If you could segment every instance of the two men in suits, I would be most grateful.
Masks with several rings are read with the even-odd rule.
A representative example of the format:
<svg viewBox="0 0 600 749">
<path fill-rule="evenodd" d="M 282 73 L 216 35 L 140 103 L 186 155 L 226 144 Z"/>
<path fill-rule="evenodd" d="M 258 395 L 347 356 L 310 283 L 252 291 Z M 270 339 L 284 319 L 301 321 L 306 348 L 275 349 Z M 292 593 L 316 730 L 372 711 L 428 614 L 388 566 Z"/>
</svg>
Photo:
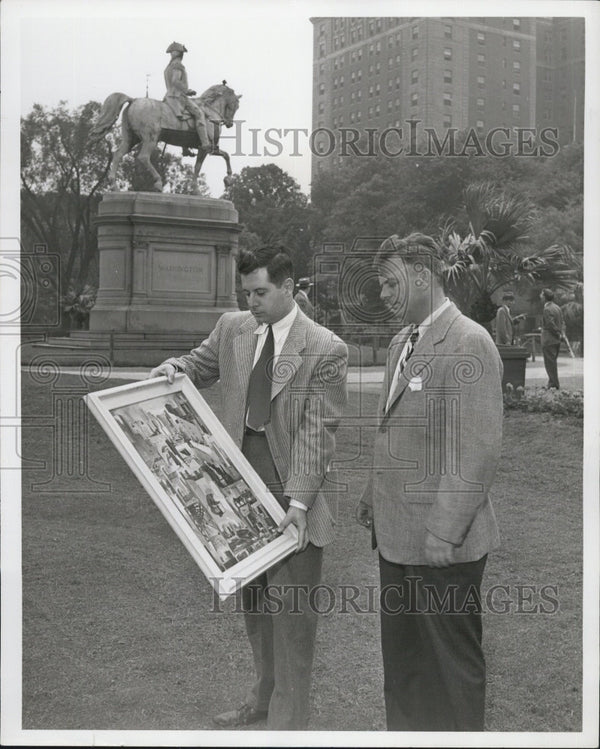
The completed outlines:
<svg viewBox="0 0 600 749">
<path fill-rule="evenodd" d="M 485 329 L 466 317 L 444 296 L 441 266 L 433 239 L 419 233 L 401 239 L 394 234 L 381 245 L 375 259 L 383 300 L 394 309 L 404 326 L 390 344 L 379 408 L 371 477 L 357 509 L 357 520 L 372 531 L 373 542 L 378 547 L 381 588 L 381 628 L 387 725 L 389 730 L 440 731 L 482 731 L 484 726 L 485 675 L 479 591 L 488 552 L 500 543 L 489 493 L 500 455 L 503 409 L 501 385 L 502 365 L 497 348 Z"/>
<path fill-rule="evenodd" d="M 551 289 L 545 288 L 540 295 L 543 307 L 541 342 L 545 368 L 548 376 L 548 388 L 560 389 L 557 364 L 561 341 L 565 338 L 563 330 L 564 324 L 560 307 L 554 301 L 554 293 Z"/>
<path fill-rule="evenodd" d="M 310 590 L 320 583 L 323 547 L 333 539 L 333 519 L 329 500 L 335 499 L 335 483 L 326 478 L 335 446 L 335 432 L 346 403 L 347 347 L 335 334 L 310 320 L 294 302 L 293 266 L 288 255 L 278 247 L 265 247 L 252 252 L 242 251 L 237 264 L 250 311 L 224 313 L 207 339 L 188 355 L 169 359 L 151 372 L 151 376 L 166 375 L 171 382 L 176 371 L 185 372 L 198 388 L 208 387 L 220 379 L 222 398 L 221 422 L 286 512 L 281 529 L 292 523 L 298 531 L 298 551 L 279 563 L 241 591 L 246 627 L 253 653 L 257 678 L 241 707 L 214 717 L 221 727 L 238 727 L 266 719 L 268 729 L 303 729 L 307 728 L 309 692 L 318 614 L 310 604 Z M 278 593 L 278 607 L 269 606 L 267 588 Z"/>
</svg>

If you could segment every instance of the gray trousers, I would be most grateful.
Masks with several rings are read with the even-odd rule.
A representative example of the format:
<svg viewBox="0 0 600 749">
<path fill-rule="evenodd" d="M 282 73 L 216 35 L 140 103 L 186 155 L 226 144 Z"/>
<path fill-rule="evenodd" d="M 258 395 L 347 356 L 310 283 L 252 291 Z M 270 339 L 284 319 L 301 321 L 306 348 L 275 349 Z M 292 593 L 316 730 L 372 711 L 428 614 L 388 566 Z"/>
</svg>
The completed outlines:
<svg viewBox="0 0 600 749">
<path fill-rule="evenodd" d="M 245 615 L 246 630 L 252 648 L 257 678 L 248 697 L 248 702 L 260 710 L 268 711 L 267 728 L 275 730 L 302 730 L 308 727 L 309 697 L 317 622 L 317 613 L 311 605 L 311 590 L 321 581 L 322 549 L 310 544 L 304 552 L 293 554 L 272 567 L 242 590 L 242 604 Z M 242 452 L 285 510 L 287 505 L 266 438 L 262 436 L 245 435 Z"/>
</svg>

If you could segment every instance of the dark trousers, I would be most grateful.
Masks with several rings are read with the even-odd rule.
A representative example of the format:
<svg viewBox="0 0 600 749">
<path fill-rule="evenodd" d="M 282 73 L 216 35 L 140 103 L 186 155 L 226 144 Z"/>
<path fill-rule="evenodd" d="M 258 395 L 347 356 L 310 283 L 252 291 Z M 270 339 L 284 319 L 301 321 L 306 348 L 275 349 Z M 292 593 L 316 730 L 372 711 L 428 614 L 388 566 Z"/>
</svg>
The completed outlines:
<svg viewBox="0 0 600 749">
<path fill-rule="evenodd" d="M 480 606 L 480 586 L 486 559 L 439 568 L 417 565 L 403 565 L 387 562 L 380 554 L 381 604 L 381 630 L 384 671 L 384 692 L 388 730 L 433 731 L 484 731 L 485 661 L 481 645 L 482 629 Z"/>
<path fill-rule="evenodd" d="M 559 389 L 559 384 L 557 366 L 557 360 L 560 347 L 560 342 L 555 344 L 545 344 L 542 349 L 545 367 L 549 379 L 547 387 Z"/>
<path fill-rule="evenodd" d="M 311 590 L 321 581 L 322 549 L 310 544 L 304 552 L 293 554 L 277 564 L 242 590 L 242 604 L 245 615 L 246 630 L 252 648 L 257 679 L 250 691 L 247 701 L 258 709 L 268 711 L 267 728 L 277 730 L 307 729 L 309 709 L 309 697 L 317 622 L 316 606 L 311 606 Z M 287 505 L 266 438 L 261 436 L 246 436 L 241 450 L 285 510 Z"/>
</svg>

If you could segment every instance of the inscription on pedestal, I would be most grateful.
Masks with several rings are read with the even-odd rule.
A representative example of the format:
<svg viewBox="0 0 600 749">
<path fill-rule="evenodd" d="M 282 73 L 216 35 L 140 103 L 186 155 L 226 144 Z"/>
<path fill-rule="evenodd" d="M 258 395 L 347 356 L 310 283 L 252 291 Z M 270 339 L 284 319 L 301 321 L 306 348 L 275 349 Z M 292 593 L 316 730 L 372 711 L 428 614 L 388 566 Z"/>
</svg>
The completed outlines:
<svg viewBox="0 0 600 749">
<path fill-rule="evenodd" d="M 211 286 L 213 273 L 212 264 L 212 256 L 213 252 L 211 248 L 207 248 L 203 252 L 167 251 L 154 250 L 152 258 L 152 291 L 211 293 Z"/>
</svg>

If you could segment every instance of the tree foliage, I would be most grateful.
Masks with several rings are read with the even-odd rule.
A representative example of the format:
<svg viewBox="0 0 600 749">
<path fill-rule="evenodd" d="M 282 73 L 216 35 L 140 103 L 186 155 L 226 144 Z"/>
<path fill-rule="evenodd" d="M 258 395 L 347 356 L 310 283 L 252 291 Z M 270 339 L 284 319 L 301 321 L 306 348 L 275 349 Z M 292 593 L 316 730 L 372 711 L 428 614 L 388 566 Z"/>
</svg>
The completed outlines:
<svg viewBox="0 0 600 749">
<path fill-rule="evenodd" d="M 238 176 L 234 174 L 232 184 L 223 196 L 232 201 L 239 215 L 239 221 L 245 227 L 246 236 L 253 235 L 259 239 L 261 244 L 282 244 L 289 250 L 298 276 L 309 270 L 310 250 L 310 213 L 307 196 L 302 192 L 298 183 L 288 174 L 274 164 L 267 164 L 256 167 L 244 167 Z"/>
</svg>

